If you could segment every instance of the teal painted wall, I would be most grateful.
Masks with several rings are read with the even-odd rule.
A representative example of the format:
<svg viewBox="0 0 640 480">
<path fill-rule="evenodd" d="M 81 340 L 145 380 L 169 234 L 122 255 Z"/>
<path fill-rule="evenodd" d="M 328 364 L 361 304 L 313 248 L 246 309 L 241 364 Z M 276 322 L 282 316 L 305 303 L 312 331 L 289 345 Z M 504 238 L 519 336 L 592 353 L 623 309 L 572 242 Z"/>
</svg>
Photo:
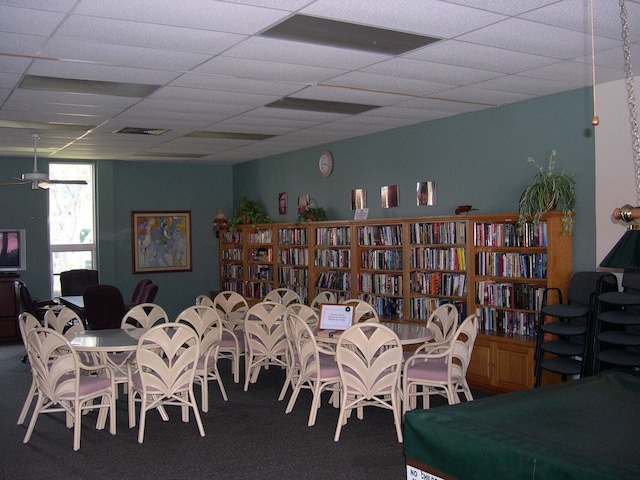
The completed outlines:
<svg viewBox="0 0 640 480">
<path fill-rule="evenodd" d="M 98 250 L 101 281 L 118 285 L 127 296 L 142 275 L 132 275 L 131 254 L 131 210 L 192 210 L 193 272 L 149 274 L 160 287 L 157 300 L 172 316 L 194 301 L 195 295 L 219 288 L 217 243 L 211 228 L 213 218 L 220 207 L 229 217 L 238 198 L 246 195 L 261 202 L 275 221 L 295 221 L 297 195 L 309 194 L 327 209 L 330 219 L 348 219 L 354 217 L 350 207 L 350 191 L 355 188 L 367 188 L 370 218 L 449 214 L 460 204 L 470 204 L 483 213 L 516 211 L 519 195 L 536 172 L 525 160 L 530 156 L 543 163 L 552 148 L 558 151 L 558 168 L 576 173 L 578 199 L 575 221 L 573 257 L 574 270 L 595 269 L 595 217 L 594 138 L 590 125 L 591 111 L 591 89 L 582 89 L 403 128 L 231 166 L 196 165 L 184 163 L 97 161 Z M 23 186 L 1 186 L 0 191 L 0 228 L 27 228 L 28 247 L 27 270 L 21 274 L 35 297 L 49 297 L 49 265 L 47 231 L 47 193 Z M 32 161 L 28 158 L 0 157 L 1 182 L 31 169 Z M 415 186 L 417 181 L 436 181 L 438 202 L 435 206 L 415 206 Z M 316 171 L 316 156 L 324 148 L 331 150 L 335 158 L 334 173 L 323 180 Z M 383 210 L 380 205 L 380 186 L 399 185 L 400 207 Z M 277 194 L 287 191 L 289 202 L 287 215 L 277 214 Z M 40 169 L 46 169 L 46 159 L 40 159 Z"/>
<path fill-rule="evenodd" d="M 96 176 L 97 202 L 99 220 L 97 242 L 101 282 L 117 285 L 127 298 L 138 280 L 146 275 L 160 286 L 156 299 L 172 317 L 194 302 L 195 295 L 219 288 L 218 267 L 218 246 L 212 228 L 212 221 L 218 208 L 222 208 L 229 213 L 232 209 L 232 166 L 106 161 L 97 162 Z M 191 210 L 193 271 L 141 275 L 132 273 L 131 242 L 131 211 Z M 33 191 L 28 187 L 19 185 L 0 187 L 0 228 L 27 228 L 27 271 L 22 273 L 21 278 L 26 281 L 33 296 L 47 299 L 50 295 L 47 220 L 47 192 Z M 0 169 L 3 179 L 18 175 L 33 168 L 30 159 L 0 158 Z M 42 160 L 39 168 L 44 171 L 46 162 Z"/>
<path fill-rule="evenodd" d="M 330 220 L 354 218 L 350 206 L 350 193 L 353 188 L 366 188 L 370 218 L 401 217 L 407 216 L 453 214 L 458 205 L 470 204 L 481 213 L 517 212 L 519 196 L 536 172 L 535 167 L 526 162 L 530 155 L 543 166 L 552 149 L 558 151 L 557 169 L 576 174 L 577 196 L 574 237 L 580 239 L 580 244 L 574 242 L 573 269 L 595 269 L 595 239 L 594 170 L 595 166 L 594 139 L 591 124 L 590 88 L 572 91 L 393 130 L 240 164 L 234 167 L 234 202 L 246 195 L 261 202 L 274 221 L 296 221 L 297 195 L 308 194 L 326 208 Z M 416 185 L 417 181 L 437 181 L 437 206 L 416 206 Z M 318 175 L 316 164 L 317 154 L 326 148 L 332 152 L 335 160 L 333 174 L 325 180 Z M 380 201 L 380 186 L 399 185 L 400 207 L 383 210 Z M 277 209 L 278 192 L 288 192 L 288 214 L 279 216 Z"/>
</svg>

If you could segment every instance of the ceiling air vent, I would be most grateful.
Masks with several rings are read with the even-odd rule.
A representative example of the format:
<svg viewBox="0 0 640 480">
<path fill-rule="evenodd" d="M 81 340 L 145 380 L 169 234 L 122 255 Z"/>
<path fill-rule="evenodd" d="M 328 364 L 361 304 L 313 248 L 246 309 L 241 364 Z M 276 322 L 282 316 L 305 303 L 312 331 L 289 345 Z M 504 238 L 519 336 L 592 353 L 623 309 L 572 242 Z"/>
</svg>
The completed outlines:
<svg viewBox="0 0 640 480">
<path fill-rule="evenodd" d="M 120 129 L 113 132 L 114 133 L 132 134 L 143 135 L 161 135 L 169 131 L 168 129 L 154 129 L 134 127 L 124 127 Z"/>
</svg>

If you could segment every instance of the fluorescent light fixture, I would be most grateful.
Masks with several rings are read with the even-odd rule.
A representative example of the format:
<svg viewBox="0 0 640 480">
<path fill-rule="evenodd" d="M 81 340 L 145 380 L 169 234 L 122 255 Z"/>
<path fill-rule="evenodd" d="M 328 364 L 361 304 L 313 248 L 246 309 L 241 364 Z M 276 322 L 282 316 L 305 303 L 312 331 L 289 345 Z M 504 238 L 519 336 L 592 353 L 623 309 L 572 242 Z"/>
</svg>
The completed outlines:
<svg viewBox="0 0 640 480">
<path fill-rule="evenodd" d="M 129 134 L 146 135 L 159 136 L 171 130 L 165 129 L 142 128 L 138 127 L 124 127 L 111 133 L 118 134 Z"/>
<path fill-rule="evenodd" d="M 4 120 L 0 120 L 0 128 L 7 128 L 26 129 L 35 131 L 48 130 L 82 131 L 88 131 L 94 129 L 96 125 L 90 125 L 74 124 L 58 122 L 42 122 L 26 121 Z"/>
<path fill-rule="evenodd" d="M 234 140 L 254 140 L 258 141 L 267 139 L 275 137 L 276 135 L 261 134 L 253 133 L 246 133 L 224 132 L 200 131 L 195 131 L 184 136 L 186 137 L 207 138 L 225 139 Z"/>
<path fill-rule="evenodd" d="M 20 84 L 18 88 L 37 90 L 53 91 L 86 94 L 92 94 L 143 98 L 152 93 L 160 87 L 160 85 L 136 84 L 130 83 L 75 79 L 42 76 L 26 75 Z"/>
<path fill-rule="evenodd" d="M 319 100 L 315 100 L 298 98 L 287 97 L 265 105 L 265 107 L 269 108 L 290 109 L 294 110 L 313 111 L 328 113 L 333 113 L 351 115 L 362 113 L 380 107 L 375 105 L 371 105 Z"/>
<path fill-rule="evenodd" d="M 439 41 L 438 38 L 385 29 L 304 15 L 294 15 L 260 35 L 267 37 L 323 45 L 342 48 L 359 50 L 392 55 L 399 55 L 433 43 Z"/>
</svg>

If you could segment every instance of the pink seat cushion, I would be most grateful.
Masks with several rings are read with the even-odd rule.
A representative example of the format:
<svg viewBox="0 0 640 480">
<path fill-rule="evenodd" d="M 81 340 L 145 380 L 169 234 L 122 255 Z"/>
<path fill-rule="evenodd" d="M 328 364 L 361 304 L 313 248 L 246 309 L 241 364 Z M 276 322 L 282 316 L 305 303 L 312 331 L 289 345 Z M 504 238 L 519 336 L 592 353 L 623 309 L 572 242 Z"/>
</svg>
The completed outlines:
<svg viewBox="0 0 640 480">
<path fill-rule="evenodd" d="M 79 392 L 80 396 L 84 396 L 93 393 L 108 389 L 110 389 L 111 385 L 110 379 L 103 377 L 91 376 L 87 376 L 81 375 L 79 382 Z M 75 395 L 74 392 L 70 392 L 62 396 L 62 398 L 67 399 L 73 399 Z"/>
<path fill-rule="evenodd" d="M 430 361 L 428 362 L 418 362 L 410 366 L 407 370 L 407 377 L 411 379 L 429 380 L 434 381 L 443 382 L 447 382 L 447 365 L 443 362 L 434 362 Z"/>
</svg>

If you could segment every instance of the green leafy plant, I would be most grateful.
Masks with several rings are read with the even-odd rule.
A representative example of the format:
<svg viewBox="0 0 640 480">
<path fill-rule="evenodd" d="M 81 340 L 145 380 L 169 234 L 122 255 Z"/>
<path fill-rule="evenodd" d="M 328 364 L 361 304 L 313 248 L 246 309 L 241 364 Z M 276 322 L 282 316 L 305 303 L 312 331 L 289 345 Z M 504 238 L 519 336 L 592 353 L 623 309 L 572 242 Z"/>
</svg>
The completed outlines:
<svg viewBox="0 0 640 480">
<path fill-rule="evenodd" d="M 230 228 L 235 229 L 240 224 L 250 224 L 255 227 L 258 223 L 270 223 L 271 220 L 268 214 L 264 213 L 261 205 L 257 201 L 251 200 L 245 196 L 240 199 L 231 219 L 229 221 Z"/>
<path fill-rule="evenodd" d="M 571 235 L 573 225 L 573 210 L 576 202 L 575 189 L 575 179 L 573 174 L 568 174 L 563 171 L 560 173 L 554 172 L 556 157 L 556 150 L 552 150 L 551 154 L 548 158 L 546 169 L 537 164 L 533 158 L 529 157 L 527 161 L 535 165 L 538 169 L 533 181 L 523 192 L 519 201 L 519 210 L 518 227 L 521 232 L 527 222 L 532 222 L 537 226 L 545 212 L 555 210 L 561 210 L 563 214 L 562 222 L 564 235 Z"/>
<path fill-rule="evenodd" d="M 322 221 L 328 219 L 325 209 L 317 204 L 317 202 L 315 199 L 311 199 L 309 204 L 302 213 L 299 213 L 297 223 L 308 221 Z"/>
</svg>

